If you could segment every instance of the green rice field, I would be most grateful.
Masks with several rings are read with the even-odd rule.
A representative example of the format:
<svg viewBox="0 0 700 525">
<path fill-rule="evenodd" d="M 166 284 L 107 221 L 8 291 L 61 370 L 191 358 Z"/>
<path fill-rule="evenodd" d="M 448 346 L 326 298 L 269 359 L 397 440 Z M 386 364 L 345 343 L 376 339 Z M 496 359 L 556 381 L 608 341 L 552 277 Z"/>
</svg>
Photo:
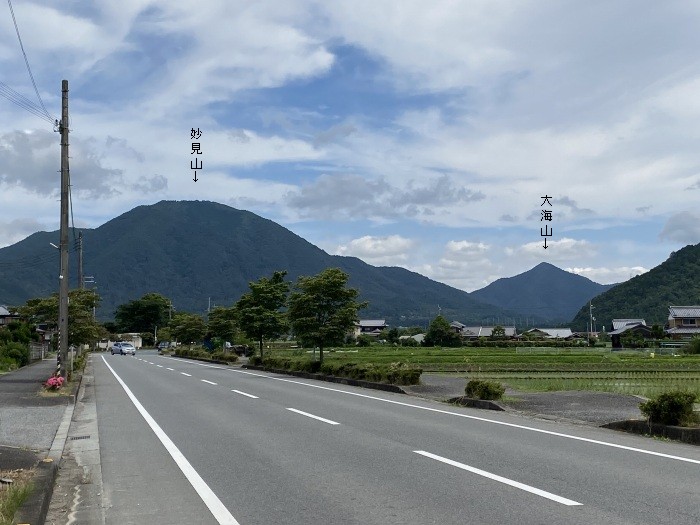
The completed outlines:
<svg viewBox="0 0 700 525">
<path fill-rule="evenodd" d="M 700 355 L 675 355 L 668 349 L 664 353 L 643 351 L 612 352 L 608 349 L 566 348 L 524 348 L 512 349 L 490 348 L 437 348 L 373 346 L 358 348 L 338 348 L 324 351 L 324 360 L 364 363 L 390 363 L 399 361 L 419 365 L 425 373 L 437 373 L 498 381 L 514 389 L 532 392 L 564 390 L 578 390 L 601 391 L 640 395 L 647 397 L 671 390 L 688 390 L 700 396 Z M 273 349 L 272 355 L 304 359 L 313 358 L 313 351 L 297 349 Z"/>
</svg>

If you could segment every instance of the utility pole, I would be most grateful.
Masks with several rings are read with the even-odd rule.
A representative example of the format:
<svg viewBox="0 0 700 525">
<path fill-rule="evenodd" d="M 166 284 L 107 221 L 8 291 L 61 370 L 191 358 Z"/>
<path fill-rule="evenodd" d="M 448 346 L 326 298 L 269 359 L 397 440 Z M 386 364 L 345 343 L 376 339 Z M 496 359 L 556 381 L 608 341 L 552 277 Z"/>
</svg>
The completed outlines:
<svg viewBox="0 0 700 525">
<path fill-rule="evenodd" d="M 62 80 L 62 114 L 59 129 L 61 136 L 61 189 L 60 194 L 61 198 L 60 209 L 60 263 L 59 286 L 59 343 L 57 363 L 57 373 L 64 378 L 67 378 L 68 336 L 68 309 L 69 271 L 68 264 L 69 260 L 68 247 L 69 188 L 69 142 L 68 138 L 69 130 L 68 101 L 68 80 Z"/>
<path fill-rule="evenodd" d="M 79 286 L 81 290 L 84 289 L 83 264 L 83 236 L 82 232 L 79 232 L 78 237 L 78 257 L 79 261 L 78 266 L 78 270 Z"/>
<path fill-rule="evenodd" d="M 588 346 L 590 346 L 590 340 L 592 336 L 593 326 L 593 322 L 592 309 L 593 311 L 592 301 L 590 301 L 589 304 L 589 316 L 590 318 L 589 323 L 590 321 L 589 327 Z"/>
</svg>

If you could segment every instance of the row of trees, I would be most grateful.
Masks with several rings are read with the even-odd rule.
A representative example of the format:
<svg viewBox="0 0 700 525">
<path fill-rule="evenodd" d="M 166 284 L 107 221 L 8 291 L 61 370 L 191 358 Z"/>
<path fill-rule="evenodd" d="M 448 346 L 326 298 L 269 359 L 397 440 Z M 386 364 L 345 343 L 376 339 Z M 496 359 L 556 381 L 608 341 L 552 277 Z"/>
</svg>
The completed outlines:
<svg viewBox="0 0 700 525">
<path fill-rule="evenodd" d="M 357 320 L 357 311 L 367 305 L 357 301 L 359 291 L 347 287 L 348 275 L 338 268 L 329 268 L 314 276 L 300 276 L 294 285 L 285 279 L 287 271 L 278 271 L 249 284 L 249 290 L 232 307 L 217 307 L 210 311 L 206 321 L 199 315 L 187 313 L 172 314 L 170 300 L 153 292 L 141 298 L 119 306 L 115 314 L 114 331 L 148 333 L 154 333 L 158 326 L 160 340 L 177 339 L 184 342 L 192 342 L 216 338 L 222 341 L 235 341 L 241 332 L 258 344 L 262 358 L 264 350 L 263 340 L 278 337 L 291 331 L 303 344 L 319 348 L 321 362 L 324 347 L 341 342 Z"/>
</svg>

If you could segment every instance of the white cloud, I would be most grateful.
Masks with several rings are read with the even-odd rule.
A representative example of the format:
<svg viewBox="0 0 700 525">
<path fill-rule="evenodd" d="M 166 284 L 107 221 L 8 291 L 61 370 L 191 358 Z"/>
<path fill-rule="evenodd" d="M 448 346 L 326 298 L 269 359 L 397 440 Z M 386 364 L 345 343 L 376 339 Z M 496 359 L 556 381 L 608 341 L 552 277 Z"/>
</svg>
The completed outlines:
<svg viewBox="0 0 700 525">
<path fill-rule="evenodd" d="M 611 284 L 620 283 L 626 281 L 632 277 L 646 273 L 650 269 L 639 266 L 632 267 L 622 266 L 620 267 L 568 267 L 563 269 L 572 273 L 586 277 L 595 282 L 602 284 Z"/>
<path fill-rule="evenodd" d="M 548 248 L 544 249 L 544 241 L 538 241 L 527 243 L 515 248 L 507 248 L 506 253 L 511 257 L 524 258 L 533 261 L 547 260 L 549 262 L 566 262 L 572 260 L 588 259 L 594 256 L 597 251 L 594 245 L 585 240 L 579 240 L 563 237 L 565 238 L 552 240 L 547 237 L 547 244 Z"/>
<path fill-rule="evenodd" d="M 383 237 L 365 236 L 354 239 L 347 243 L 337 247 L 335 254 L 340 255 L 357 257 L 372 265 L 395 266 L 403 266 L 408 262 L 416 243 L 412 240 L 398 235 L 392 235 Z"/>
</svg>

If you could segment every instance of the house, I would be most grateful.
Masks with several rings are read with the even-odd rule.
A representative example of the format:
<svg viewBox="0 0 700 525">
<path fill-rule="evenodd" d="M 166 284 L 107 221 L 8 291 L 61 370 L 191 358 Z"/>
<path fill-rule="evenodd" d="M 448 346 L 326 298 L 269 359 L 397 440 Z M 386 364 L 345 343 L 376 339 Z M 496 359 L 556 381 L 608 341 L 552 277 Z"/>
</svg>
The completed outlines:
<svg viewBox="0 0 700 525">
<path fill-rule="evenodd" d="M 692 306 L 669 306 L 668 327 L 665 332 L 670 335 L 673 339 L 690 339 L 696 336 L 700 336 L 700 305 Z"/>
<path fill-rule="evenodd" d="M 405 335 L 399 337 L 399 341 L 403 341 L 408 339 L 412 339 L 416 341 L 418 344 L 422 344 L 425 337 L 425 334 L 420 333 L 422 334 L 418 334 L 411 336 Z"/>
<path fill-rule="evenodd" d="M 460 333 L 461 333 L 462 337 L 468 339 L 476 339 L 480 337 L 491 337 L 495 326 L 473 326 L 471 327 L 465 326 Z M 516 336 L 516 330 L 515 326 L 502 326 L 505 332 L 505 338 L 511 338 Z"/>
<path fill-rule="evenodd" d="M 651 339 L 652 337 L 651 328 L 647 326 L 644 319 L 612 319 L 612 329 L 608 334 L 611 338 L 612 344 L 612 348 L 623 348 L 622 338 L 631 336 L 636 338 L 640 337 L 644 339 Z"/>
<path fill-rule="evenodd" d="M 19 315 L 15 313 L 10 312 L 7 306 L 0 305 L 0 326 L 3 326 L 20 319 Z"/>
<path fill-rule="evenodd" d="M 362 335 L 367 335 L 373 337 L 377 337 L 387 326 L 385 319 L 379 319 L 377 320 L 360 320 L 355 326 L 355 331 L 354 335 L 356 338 Z"/>
<path fill-rule="evenodd" d="M 528 330 L 524 333 L 534 338 L 547 339 L 551 339 L 570 340 L 575 337 L 570 328 L 533 328 Z"/>
<path fill-rule="evenodd" d="M 462 334 L 463 331 L 466 327 L 467 326 L 457 321 L 454 321 L 450 323 L 450 326 L 453 331 L 458 334 Z"/>
</svg>

